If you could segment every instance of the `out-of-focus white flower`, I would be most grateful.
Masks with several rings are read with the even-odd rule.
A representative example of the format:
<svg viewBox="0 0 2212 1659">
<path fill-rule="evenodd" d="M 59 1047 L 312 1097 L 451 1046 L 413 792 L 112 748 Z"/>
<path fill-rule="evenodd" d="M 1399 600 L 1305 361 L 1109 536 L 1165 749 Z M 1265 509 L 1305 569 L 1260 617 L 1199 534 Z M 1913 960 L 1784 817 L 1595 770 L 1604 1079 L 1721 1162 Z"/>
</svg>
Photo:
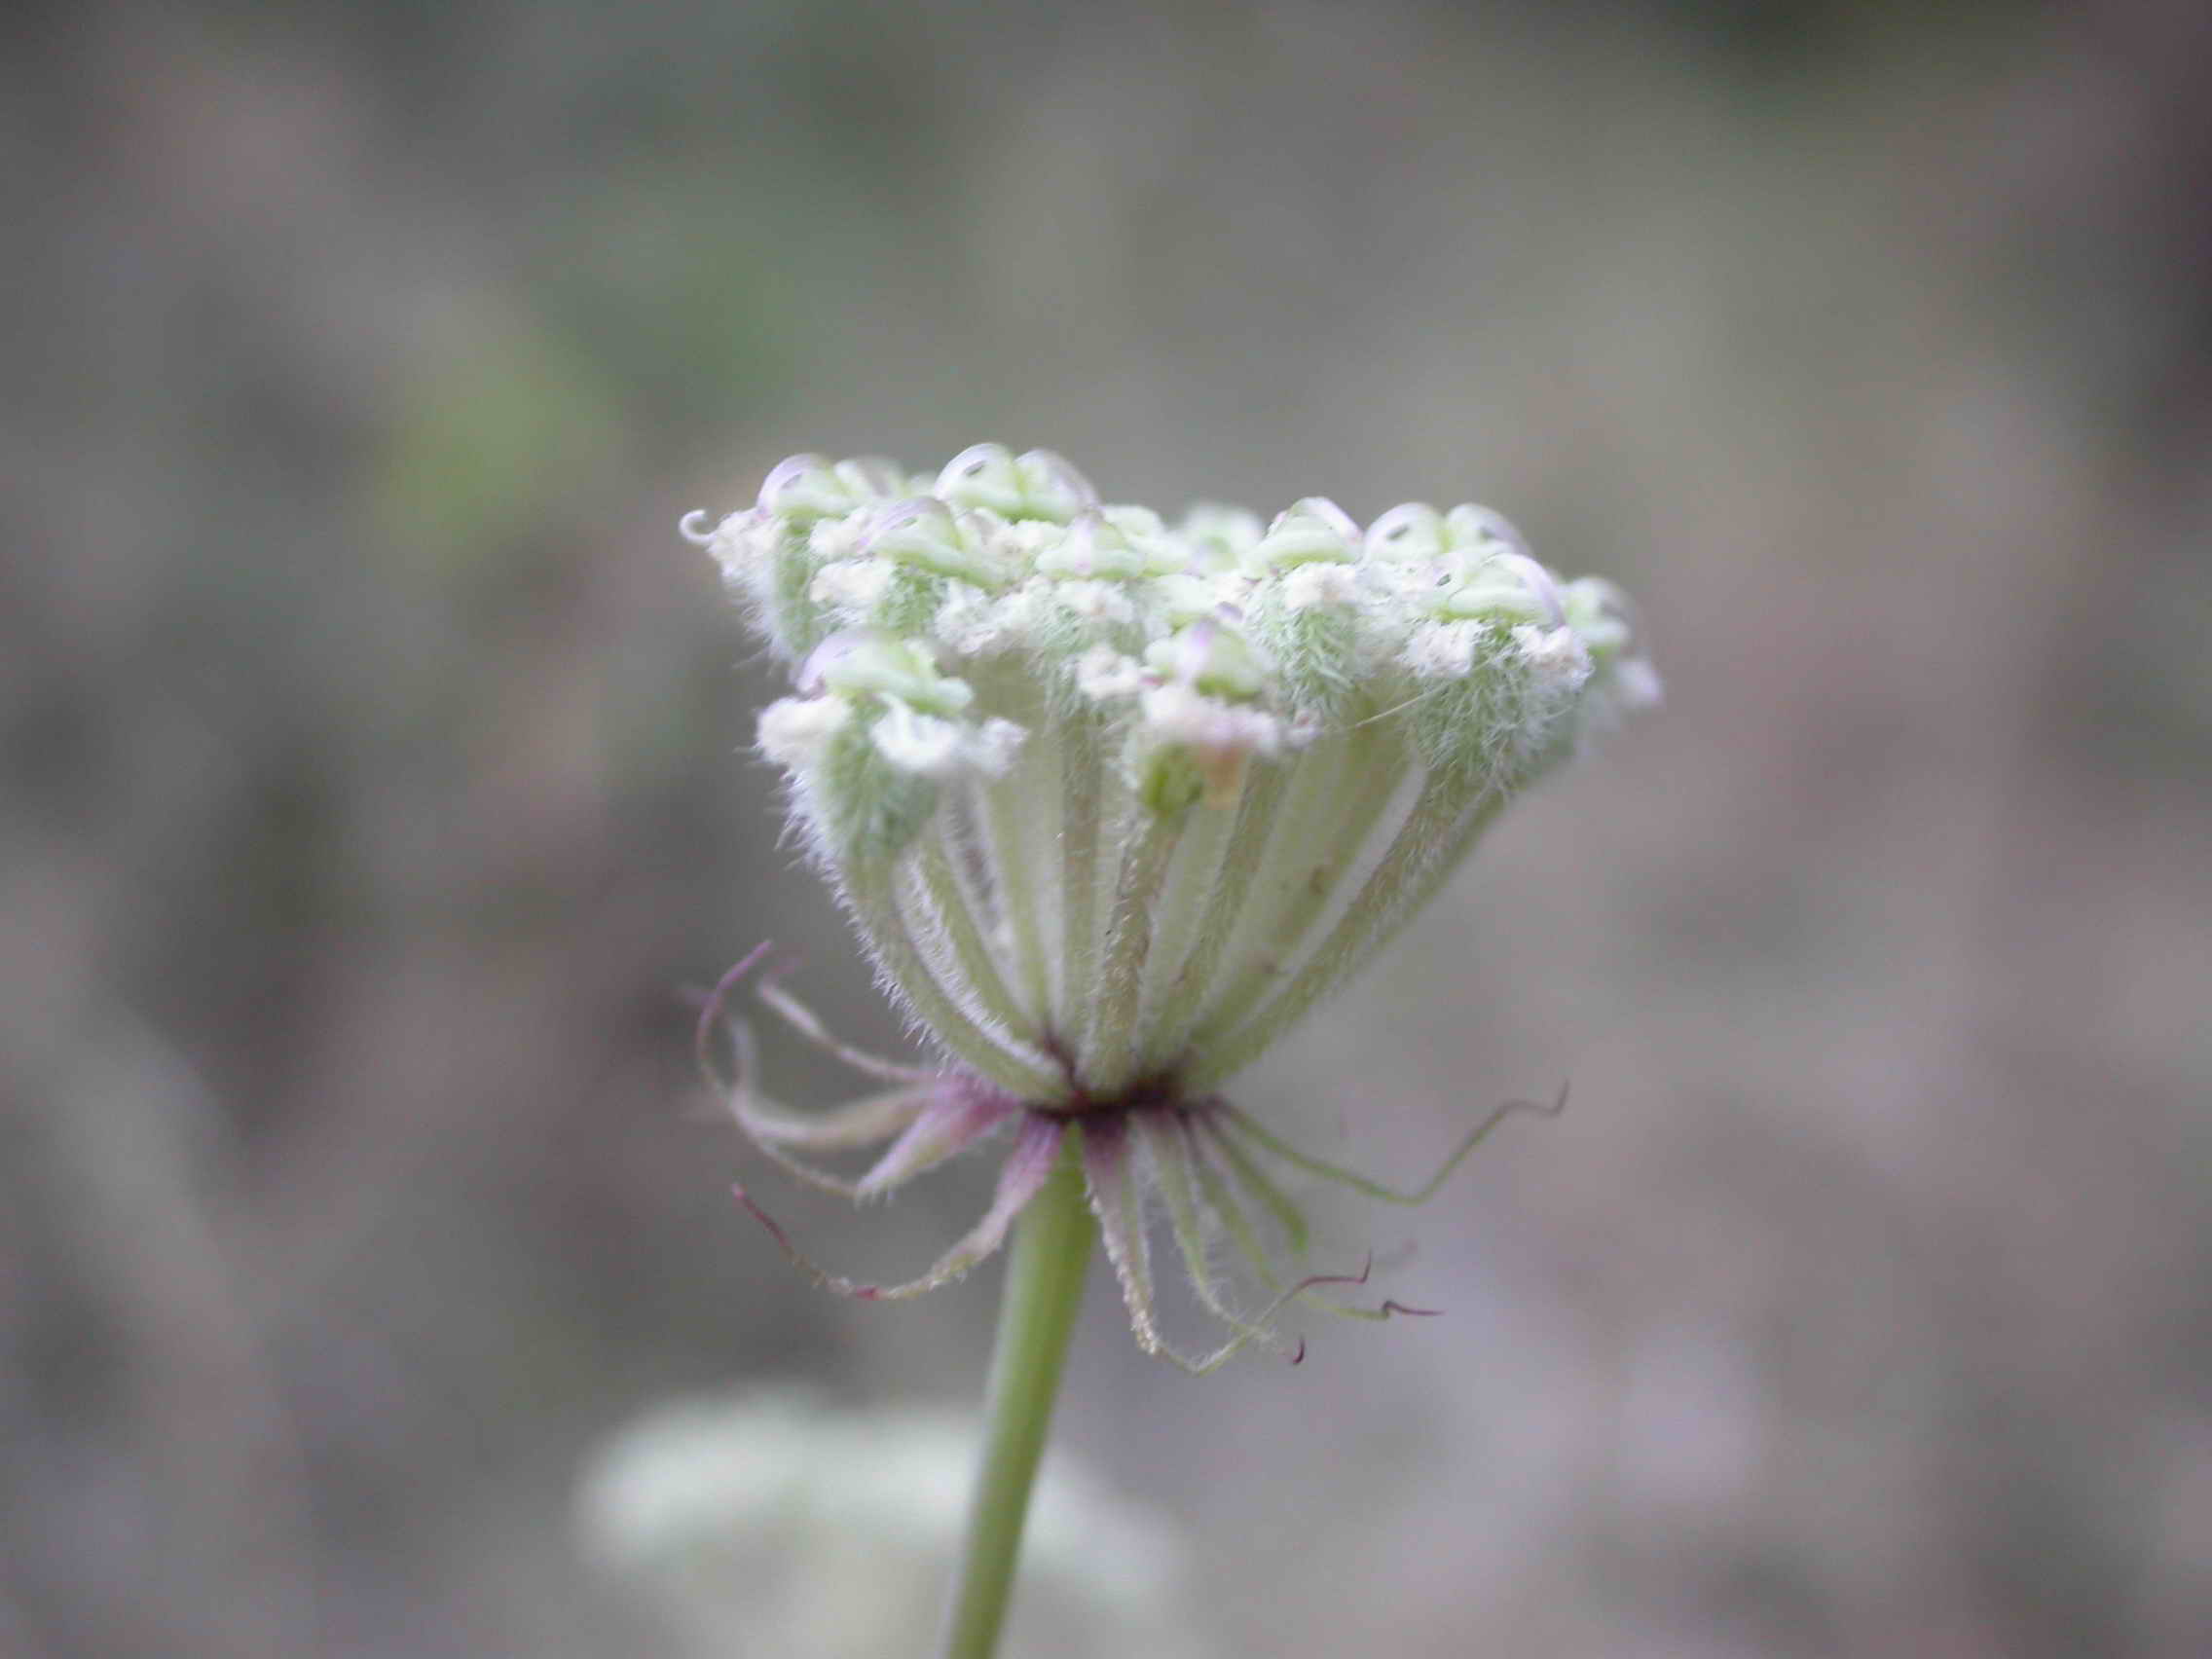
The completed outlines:
<svg viewBox="0 0 2212 1659">
<path fill-rule="evenodd" d="M 947 1413 L 846 1414 L 803 1389 L 766 1389 L 736 1396 L 677 1401 L 649 1411 L 602 1444 L 585 1467 L 574 1503 L 578 1539 L 589 1561 L 645 1592 L 674 1625 L 685 1652 L 718 1659 L 732 1653 L 805 1654 L 814 1659 L 865 1659 L 908 1650 L 940 1614 L 941 1577 L 957 1554 L 977 1425 Z M 1133 1654 L 1195 1659 L 1182 1571 L 1189 1554 L 1170 1520 L 1126 1500 L 1067 1452 L 1057 1451 L 1043 1473 L 1030 1513 L 1023 1618 L 1053 1634 L 1054 1650 L 1074 1656 Z"/>
</svg>

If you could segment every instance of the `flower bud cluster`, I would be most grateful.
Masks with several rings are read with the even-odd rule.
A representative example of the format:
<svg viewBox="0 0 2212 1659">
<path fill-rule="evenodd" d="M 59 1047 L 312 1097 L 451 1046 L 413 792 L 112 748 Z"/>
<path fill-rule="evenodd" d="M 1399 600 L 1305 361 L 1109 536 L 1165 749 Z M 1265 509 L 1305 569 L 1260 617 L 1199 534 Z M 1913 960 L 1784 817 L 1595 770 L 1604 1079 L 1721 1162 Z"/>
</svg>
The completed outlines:
<svg viewBox="0 0 2212 1659">
<path fill-rule="evenodd" d="M 1618 591 L 1598 577 L 1565 584 L 1530 556 L 1510 524 L 1483 507 L 1398 506 L 1364 531 L 1328 498 L 1303 498 L 1267 525 L 1250 513 L 1201 505 L 1171 526 L 1146 507 L 1102 505 L 1088 482 L 1058 455 L 981 444 L 953 459 L 933 480 L 881 461 L 792 457 L 767 475 L 756 504 L 708 529 L 692 524 L 778 655 L 793 666 L 798 693 L 763 714 L 762 749 L 793 775 L 810 828 L 830 858 L 892 856 L 922 828 L 939 785 L 964 774 L 1001 775 L 1040 720 L 1090 719 L 1107 727 L 1137 801 L 1156 814 L 1232 801 L 1248 763 L 1276 758 L 1358 721 L 1368 744 L 1411 743 L 1426 765 L 1476 770 L 1512 785 L 1597 720 L 1654 695 Z"/>
<path fill-rule="evenodd" d="M 980 444 L 928 477 L 882 461 L 795 456 L 771 470 L 753 508 L 685 520 L 792 678 L 793 691 L 762 712 L 758 747 L 788 776 L 794 825 L 846 905 L 892 993 L 956 1064 L 935 1080 L 866 1060 L 903 1088 L 810 1123 L 772 1113 L 741 1086 L 734 1101 L 756 1142 L 813 1181 L 874 1197 L 1008 1123 L 1020 1124 L 991 1211 L 923 1280 L 888 1290 L 817 1275 L 857 1295 L 907 1295 L 968 1271 L 1040 1187 L 1069 1124 L 1080 1124 L 1085 1179 L 1141 1341 L 1157 1348 L 1143 1238 L 1148 1204 L 1164 1202 L 1199 1296 L 1246 1341 L 1262 1336 L 1208 1276 L 1217 1223 L 1247 1248 L 1238 1204 L 1293 1215 L 1255 1159 L 1314 1170 L 1215 1092 L 1357 970 L 1439 889 L 1507 801 L 1617 717 L 1658 696 L 1626 597 L 1603 578 L 1562 579 L 1534 558 L 1509 522 L 1481 506 L 1397 506 L 1363 528 L 1326 498 L 1303 498 L 1272 519 L 1206 504 L 1171 523 L 1146 507 L 1109 504 L 1058 455 Z M 795 1163 L 794 1151 L 842 1149 L 893 1135 L 894 1145 L 857 1184 Z M 776 1006 L 806 1033 L 820 1026 L 775 991 Z"/>
<path fill-rule="evenodd" d="M 791 778 L 796 818 L 817 855 L 849 889 L 857 871 L 890 869 L 937 831 L 949 831 L 923 929 L 965 948 L 1007 984 L 948 988 L 1001 1045 L 1075 1056 L 1085 1088 L 1175 1060 L 1150 1041 L 1113 1060 L 1089 1051 L 1079 1018 L 1102 990 L 1116 925 L 1153 935 L 1177 870 L 1133 870 L 1152 890 L 1120 896 L 1145 912 L 1114 917 L 1124 853 L 1247 809 L 1255 789 L 1349 831 L 1374 829 L 1341 792 L 1389 796 L 1410 779 L 1449 789 L 1455 824 L 1422 826 L 1431 842 L 1572 752 L 1585 732 L 1656 694 L 1620 592 L 1598 577 L 1565 582 L 1533 558 L 1511 524 L 1484 507 L 1398 506 L 1363 528 L 1326 498 L 1304 498 L 1268 522 L 1238 509 L 1199 505 L 1172 524 L 1147 507 L 1104 504 L 1084 475 L 1052 452 L 979 444 L 927 477 L 883 461 L 795 456 L 769 472 L 755 505 L 714 523 L 686 520 L 793 678 L 794 693 L 761 715 L 759 746 Z M 1263 821 L 1247 828 L 1340 879 L 1367 849 Z M 1225 821 L 1199 853 L 1221 868 L 1238 859 Z M 1191 894 L 1208 890 L 1203 872 L 1185 872 Z M 960 897 L 970 915 L 942 914 Z"/>
</svg>

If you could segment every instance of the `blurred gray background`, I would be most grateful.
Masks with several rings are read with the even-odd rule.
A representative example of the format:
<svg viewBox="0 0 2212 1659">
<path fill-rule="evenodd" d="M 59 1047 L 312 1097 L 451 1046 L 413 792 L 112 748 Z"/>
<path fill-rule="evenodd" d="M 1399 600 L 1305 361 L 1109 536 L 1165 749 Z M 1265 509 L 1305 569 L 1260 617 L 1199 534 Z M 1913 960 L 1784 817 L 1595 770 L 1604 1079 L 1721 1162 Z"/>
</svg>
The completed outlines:
<svg viewBox="0 0 2212 1659">
<path fill-rule="evenodd" d="M 979 437 L 1062 449 L 1115 499 L 1493 503 L 1557 567 L 1615 575 L 1644 601 L 1669 706 L 1521 806 L 1397 951 L 1241 1084 L 1239 1098 L 1361 1164 L 1410 1175 L 1492 1101 L 1574 1082 L 1564 1120 L 1516 1124 L 1423 1213 L 1332 1206 L 1329 1249 L 1415 1247 L 1390 1283 L 1442 1320 L 1317 1327 L 1303 1368 L 1255 1361 L 1196 1383 L 1138 1355 L 1100 1274 L 1079 1342 L 1061 1443 L 1178 1530 L 1197 1650 L 1233 1655 L 2191 1655 L 2212 1650 L 2212 104 L 2204 7 L 1263 4 L 1162 8 L 410 4 L 15 7 L 0 88 L 0 1654 L 117 1656 L 661 1654 L 652 1600 L 578 1566 L 571 1495 L 593 1446 L 670 1394 L 807 1382 L 849 1408 L 968 1407 L 979 1392 L 997 1272 L 916 1306 L 858 1308 L 808 1291 L 726 1194 L 751 1165 L 692 1076 L 682 995 L 768 936 L 805 954 L 795 984 L 856 1038 L 899 1040 L 828 901 L 788 851 L 751 721 L 773 685 L 677 518 L 741 504 L 786 452 L 887 453 L 931 465 Z M 856 1272 L 918 1266 L 975 1207 L 981 1165 L 859 1217 L 762 1182 L 802 1240 Z M 853 1080 L 782 1038 L 766 1055 L 782 1093 L 827 1103 Z M 733 1630 L 728 1652 L 804 1652 Z"/>
</svg>

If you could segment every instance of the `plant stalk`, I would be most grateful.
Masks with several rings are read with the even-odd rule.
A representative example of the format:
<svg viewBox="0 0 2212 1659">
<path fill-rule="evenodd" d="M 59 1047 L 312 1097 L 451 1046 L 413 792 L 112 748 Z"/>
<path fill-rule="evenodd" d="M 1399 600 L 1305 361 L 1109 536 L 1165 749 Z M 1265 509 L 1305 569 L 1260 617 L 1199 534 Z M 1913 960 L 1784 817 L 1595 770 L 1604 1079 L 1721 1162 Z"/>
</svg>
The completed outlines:
<svg viewBox="0 0 2212 1659">
<path fill-rule="evenodd" d="M 1096 1226 L 1087 1205 L 1080 1159 L 1081 1129 L 1071 1124 L 1064 1133 L 1059 1162 L 1016 1223 L 987 1389 L 985 1441 L 941 1651 L 947 1659 L 989 1659 L 995 1650 L 1012 1593 L 1026 1515 L 1096 1236 Z"/>
</svg>

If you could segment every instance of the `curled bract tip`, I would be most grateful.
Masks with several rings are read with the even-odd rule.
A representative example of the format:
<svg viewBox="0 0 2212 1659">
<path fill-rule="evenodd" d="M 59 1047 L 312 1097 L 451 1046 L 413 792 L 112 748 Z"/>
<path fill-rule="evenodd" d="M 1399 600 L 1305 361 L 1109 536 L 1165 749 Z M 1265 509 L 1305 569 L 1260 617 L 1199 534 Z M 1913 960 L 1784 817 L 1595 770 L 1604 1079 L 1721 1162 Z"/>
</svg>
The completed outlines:
<svg viewBox="0 0 2212 1659">
<path fill-rule="evenodd" d="M 1550 1102 L 1511 1100 L 1483 1120 L 1422 1189 L 1403 1194 L 1297 1152 L 1222 1097 L 1143 1096 L 1130 1103 L 1070 1112 L 1036 1110 L 974 1075 L 902 1068 L 844 1048 L 777 983 L 771 948 L 765 941 L 721 978 L 702 1014 L 702 1032 L 727 1021 L 738 1062 L 734 1076 L 712 1070 L 702 1036 L 702 1064 L 728 1097 L 737 1123 L 761 1152 L 800 1180 L 852 1198 L 879 1197 L 1013 1124 L 1014 1130 L 990 1206 L 970 1231 L 919 1276 L 897 1284 L 864 1281 L 833 1272 L 800 1250 L 783 1226 L 739 1182 L 732 1193 L 799 1272 L 821 1287 L 863 1301 L 903 1300 L 957 1279 L 999 1248 L 1009 1229 L 1035 1197 L 1070 1136 L 1078 1141 L 1086 1192 L 1141 1347 L 1194 1375 L 1211 1372 L 1250 1346 L 1284 1352 L 1294 1365 L 1304 1359 L 1306 1339 L 1283 1337 L 1276 1322 L 1293 1306 L 1368 1320 L 1437 1317 L 1441 1310 L 1389 1298 L 1369 1307 L 1326 1298 L 1319 1292 L 1367 1286 L 1377 1266 L 1370 1251 L 1356 1271 L 1282 1273 L 1251 1217 L 1255 1211 L 1276 1222 L 1294 1254 L 1305 1248 L 1304 1219 L 1263 1163 L 1337 1179 L 1365 1192 L 1420 1202 L 1496 1122 L 1515 1109 L 1553 1114 L 1564 1108 L 1566 1089 Z M 899 1087 L 816 1115 L 793 1114 L 757 1094 L 751 1029 L 726 1011 L 729 993 L 751 973 L 761 999 L 804 1036 Z M 1151 1234 L 1161 1213 L 1184 1271 L 1204 1309 L 1229 1328 L 1226 1340 L 1208 1352 L 1187 1353 L 1163 1335 L 1155 1302 Z M 801 1161 L 795 1153 L 848 1150 L 890 1141 L 868 1172 L 850 1182 Z M 1254 1310 L 1242 1312 L 1216 1261 L 1225 1245 L 1243 1258 L 1268 1296 Z"/>
</svg>

